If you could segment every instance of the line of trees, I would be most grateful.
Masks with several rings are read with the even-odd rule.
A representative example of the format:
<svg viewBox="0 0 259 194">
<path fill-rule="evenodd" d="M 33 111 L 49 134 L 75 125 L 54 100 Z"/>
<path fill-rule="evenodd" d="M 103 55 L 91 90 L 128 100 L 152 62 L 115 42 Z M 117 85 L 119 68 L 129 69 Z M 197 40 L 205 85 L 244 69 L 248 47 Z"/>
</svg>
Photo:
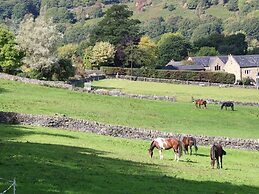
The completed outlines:
<svg viewBox="0 0 259 194">
<path fill-rule="evenodd" d="M 148 30 L 144 32 L 141 28 L 141 22 L 137 19 L 132 19 L 133 12 L 129 10 L 126 5 L 113 5 L 107 10 L 105 15 L 101 21 L 96 25 L 91 28 L 76 24 L 70 31 L 62 32 L 59 25 L 53 20 L 46 18 L 47 12 L 44 8 L 36 19 L 34 15 L 28 15 L 21 21 L 19 29 L 16 36 L 6 29 L 2 27 L 0 29 L 0 63 L 1 71 L 9 73 L 19 73 L 22 75 L 41 79 L 58 80 L 64 80 L 76 73 L 80 74 L 87 68 L 99 68 L 103 66 L 130 67 L 150 69 L 161 68 L 173 59 L 177 61 L 186 59 L 187 56 L 194 55 L 202 56 L 207 55 L 247 54 L 248 49 L 247 37 L 242 33 L 227 35 L 220 34 L 220 27 L 217 27 L 213 22 L 209 24 L 205 23 L 204 28 L 199 26 L 192 34 L 192 39 L 188 34 L 188 27 L 185 32 L 181 27 L 175 25 L 175 29 L 168 31 L 164 31 L 158 36 L 148 36 Z M 181 17 L 170 19 L 172 24 L 177 24 Z M 184 26 L 193 25 L 186 20 L 182 20 Z M 163 19 L 155 21 L 162 25 Z M 207 33 L 207 28 L 211 29 L 211 33 Z M 157 25 L 152 25 L 154 26 L 147 29 L 154 29 Z M 256 32 L 251 31 L 251 34 Z"/>
</svg>

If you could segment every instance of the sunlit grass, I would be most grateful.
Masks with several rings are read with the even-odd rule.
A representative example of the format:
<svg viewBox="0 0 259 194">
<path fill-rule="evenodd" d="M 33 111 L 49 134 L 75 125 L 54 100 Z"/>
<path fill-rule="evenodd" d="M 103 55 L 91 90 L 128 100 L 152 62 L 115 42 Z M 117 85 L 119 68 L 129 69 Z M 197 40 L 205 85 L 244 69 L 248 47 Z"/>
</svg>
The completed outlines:
<svg viewBox="0 0 259 194">
<path fill-rule="evenodd" d="M 210 168 L 209 148 L 199 146 L 198 156 L 190 156 L 184 155 L 178 163 L 173 160 L 173 151 L 164 151 L 164 160 L 160 161 L 158 151 L 155 149 L 154 158 L 150 159 L 146 153 L 151 141 L 133 140 L 97 135 L 89 133 L 75 132 L 44 128 L 37 128 L 24 126 L 6 125 L 0 124 L 0 177 L 11 179 L 15 177 L 17 182 L 17 193 L 119 193 L 150 193 L 150 189 L 155 193 L 166 193 L 169 189 L 171 193 L 258 193 L 259 168 L 258 164 L 259 152 L 225 149 L 227 154 L 223 159 L 223 169 L 218 170 Z M 0 190 L 8 185 L 1 182 Z"/>
<path fill-rule="evenodd" d="M 161 101 L 156 101 L 105 96 L 76 92 L 63 89 L 59 89 L 19 83 L 11 81 L 6 81 L 0 80 L 1 87 L 0 98 L 0 110 L 23 113 L 53 115 L 57 114 L 75 118 L 97 121 L 110 124 L 144 128 L 178 133 L 217 136 L 251 138 L 259 138 L 258 128 L 259 120 L 259 107 L 251 107 L 235 106 L 236 111 L 230 111 L 220 110 L 220 106 L 216 105 L 208 105 L 208 109 L 198 109 L 191 103 L 184 103 L 182 102 L 176 103 Z M 147 86 L 154 89 L 156 84 Z"/>
</svg>

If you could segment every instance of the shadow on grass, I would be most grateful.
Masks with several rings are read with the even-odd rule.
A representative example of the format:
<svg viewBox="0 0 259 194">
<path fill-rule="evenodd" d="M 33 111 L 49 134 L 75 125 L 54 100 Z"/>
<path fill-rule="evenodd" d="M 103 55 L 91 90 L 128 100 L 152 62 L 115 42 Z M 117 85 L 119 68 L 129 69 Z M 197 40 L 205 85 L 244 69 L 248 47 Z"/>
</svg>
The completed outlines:
<svg viewBox="0 0 259 194">
<path fill-rule="evenodd" d="M 17 181 L 17 193 L 23 194 L 32 193 L 92 193 L 94 194 L 105 193 L 195 193 L 258 193 L 258 188 L 249 186 L 239 186 L 228 183 L 221 183 L 209 181 L 194 181 L 165 176 L 166 175 L 160 173 L 156 166 L 149 164 L 106 157 L 108 153 L 101 150 L 60 145 L 45 144 L 41 144 L 26 142 L 13 142 L 7 141 L 11 138 L 15 138 L 10 135 L 0 136 L 1 141 L 0 150 L 0 177 L 9 179 L 15 177 Z M 15 135 L 29 135 L 13 126 L 13 131 L 20 131 L 13 133 Z"/>
<path fill-rule="evenodd" d="M 0 88 L 0 94 L 3 93 L 7 92 L 9 91 L 3 88 Z"/>
<path fill-rule="evenodd" d="M 197 154 L 197 156 L 206 157 L 210 157 L 210 155 L 208 154 L 203 154 L 197 153 L 192 156 L 196 156 Z"/>
<path fill-rule="evenodd" d="M 11 125 L 1 124 L 0 122 L 0 140 L 3 139 L 14 139 L 21 136 L 34 135 L 43 135 L 57 137 L 63 137 L 73 139 L 77 139 L 76 137 L 68 135 L 60 134 L 54 134 L 45 132 L 31 131 L 25 131 L 21 129 L 32 129 L 32 130 L 34 129 L 28 126 L 15 125 Z M 14 130 L 15 129 L 17 130 Z"/>
<path fill-rule="evenodd" d="M 119 90 L 123 88 L 109 87 L 96 86 L 92 86 L 93 89 L 101 89 L 114 90 L 116 89 Z"/>
</svg>

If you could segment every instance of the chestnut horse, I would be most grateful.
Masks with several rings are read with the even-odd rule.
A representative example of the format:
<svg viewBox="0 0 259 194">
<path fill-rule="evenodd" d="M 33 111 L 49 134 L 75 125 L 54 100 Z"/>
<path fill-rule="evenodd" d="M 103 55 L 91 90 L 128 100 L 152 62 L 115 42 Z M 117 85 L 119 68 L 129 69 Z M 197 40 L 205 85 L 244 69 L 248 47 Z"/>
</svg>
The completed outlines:
<svg viewBox="0 0 259 194">
<path fill-rule="evenodd" d="M 210 151 L 211 163 L 212 169 L 214 169 L 215 161 L 216 159 L 217 163 L 217 168 L 222 168 L 222 159 L 223 155 L 226 155 L 226 153 L 223 149 L 221 145 L 218 144 L 218 145 L 213 144 Z M 220 162 L 221 164 L 220 167 L 219 167 L 219 159 L 220 157 Z"/>
<path fill-rule="evenodd" d="M 197 99 L 196 101 L 195 99 L 195 104 L 197 108 L 199 107 L 200 109 L 203 104 L 206 109 L 207 102 L 205 100 L 201 99 Z"/>
<path fill-rule="evenodd" d="M 192 147 L 193 145 L 195 149 L 195 153 L 197 153 L 198 148 L 196 143 L 196 139 L 193 137 L 188 137 L 184 136 L 182 140 L 182 142 L 185 154 L 188 153 L 188 145 L 190 148 L 190 155 L 192 155 Z"/>
<path fill-rule="evenodd" d="M 182 142 L 174 138 L 157 138 L 152 141 L 149 149 L 148 152 L 151 158 L 152 158 L 153 154 L 154 147 L 155 149 L 156 147 L 159 151 L 160 156 L 160 160 L 164 159 L 163 158 L 162 150 L 168 150 L 172 148 L 173 148 L 174 152 L 174 160 L 180 161 L 179 160 L 182 154 Z"/>
</svg>

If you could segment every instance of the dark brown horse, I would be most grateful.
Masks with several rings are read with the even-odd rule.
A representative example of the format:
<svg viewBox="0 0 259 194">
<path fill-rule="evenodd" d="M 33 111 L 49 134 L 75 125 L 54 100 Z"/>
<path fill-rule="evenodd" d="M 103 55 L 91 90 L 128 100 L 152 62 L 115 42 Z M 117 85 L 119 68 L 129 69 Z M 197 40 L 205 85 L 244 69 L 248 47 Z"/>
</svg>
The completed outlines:
<svg viewBox="0 0 259 194">
<path fill-rule="evenodd" d="M 223 102 L 221 106 L 221 110 L 222 110 L 224 106 L 227 111 L 227 107 L 231 107 L 232 111 L 234 111 L 234 103 L 230 101 L 226 101 L 228 102 Z"/>
<path fill-rule="evenodd" d="M 156 147 L 159 151 L 160 156 L 160 160 L 164 159 L 163 158 L 162 150 L 168 150 L 172 148 L 173 148 L 174 152 L 174 159 L 178 161 L 182 154 L 182 145 L 181 141 L 178 140 L 173 138 L 157 138 L 152 141 L 149 149 L 148 152 L 151 158 L 152 158 L 153 154 L 154 147 L 155 149 Z"/>
<path fill-rule="evenodd" d="M 185 154 L 188 153 L 188 145 L 190 148 L 190 155 L 192 155 L 192 147 L 193 145 L 195 149 L 195 153 L 197 153 L 198 148 L 196 143 L 196 139 L 193 137 L 188 137 L 184 136 L 182 140 L 182 142 Z"/>
<path fill-rule="evenodd" d="M 226 153 L 223 149 L 221 145 L 218 144 L 218 145 L 213 144 L 210 151 L 211 163 L 212 168 L 214 169 L 215 161 L 216 159 L 217 163 L 217 168 L 220 168 L 221 167 L 222 169 L 222 159 L 223 155 L 226 155 Z M 219 157 L 220 159 L 220 167 L 219 166 Z"/>
<path fill-rule="evenodd" d="M 201 99 L 197 99 L 196 101 L 195 99 L 195 104 L 197 108 L 199 107 L 200 109 L 202 105 L 206 108 L 207 107 L 207 103 L 206 100 Z"/>
</svg>

